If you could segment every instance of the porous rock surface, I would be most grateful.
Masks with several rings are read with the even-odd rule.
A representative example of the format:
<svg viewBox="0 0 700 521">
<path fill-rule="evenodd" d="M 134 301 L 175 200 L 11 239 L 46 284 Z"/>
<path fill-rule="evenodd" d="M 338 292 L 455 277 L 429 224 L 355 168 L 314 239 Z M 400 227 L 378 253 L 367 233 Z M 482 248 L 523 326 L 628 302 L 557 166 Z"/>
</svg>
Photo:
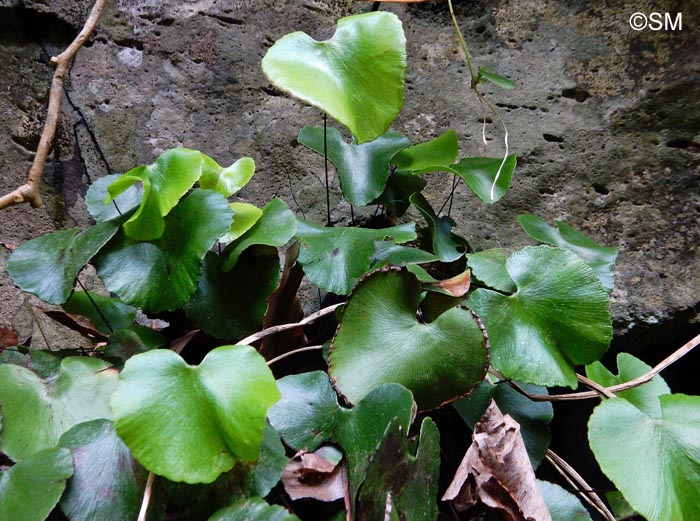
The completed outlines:
<svg viewBox="0 0 700 521">
<path fill-rule="evenodd" d="M 483 90 L 508 124 L 511 150 L 519 157 L 512 189 L 497 205 L 485 206 L 460 185 L 452 210 L 459 232 L 477 248 L 522 246 L 530 242 L 514 220 L 520 213 L 534 213 L 550 222 L 557 218 L 620 250 L 612 308 L 616 330 L 623 342 L 640 348 L 699 330 L 700 292 L 700 74 L 697 2 L 684 2 L 682 31 L 633 31 L 627 23 L 631 13 L 672 10 L 670 2 L 618 2 L 612 7 L 594 3 L 536 0 L 503 0 L 478 2 L 455 2 L 457 15 L 477 66 L 489 66 L 518 82 L 519 89 L 509 92 L 487 87 Z M 322 161 L 295 142 L 298 130 L 305 125 L 321 125 L 320 112 L 276 91 L 260 71 L 260 59 L 277 38 L 299 29 L 320 40 L 332 36 L 337 18 L 370 10 L 372 3 L 347 0 L 110 0 L 93 37 L 79 52 L 70 72 L 55 147 L 44 174 L 44 208 L 14 207 L 0 212 L 0 243 L 12 246 L 54 229 L 90 223 L 83 197 L 90 183 L 101 176 L 145 164 L 170 147 L 183 146 L 201 150 L 225 165 L 246 154 L 257 161 L 257 176 L 240 194 L 241 200 L 261 204 L 277 195 L 312 221 L 322 222 L 325 212 Z M 51 75 L 50 56 L 62 50 L 79 30 L 92 4 L 84 0 L 0 0 L 0 190 L 3 194 L 24 182 L 41 131 Z M 444 2 L 411 5 L 381 4 L 401 17 L 409 43 L 405 107 L 393 127 L 418 143 L 453 127 L 459 136 L 462 156 L 503 154 L 503 132 L 495 118 L 486 127 L 489 146 L 481 144 L 483 108 L 468 87 L 469 75 Z M 4 272 L 0 277 L 0 326 L 16 322 L 28 313 L 24 298 Z M 433 173 L 425 195 L 439 207 L 452 186 L 449 176 Z M 349 221 L 335 178 L 332 190 L 333 217 L 340 225 Z M 9 254 L 3 245 L 0 270 Z"/>
</svg>

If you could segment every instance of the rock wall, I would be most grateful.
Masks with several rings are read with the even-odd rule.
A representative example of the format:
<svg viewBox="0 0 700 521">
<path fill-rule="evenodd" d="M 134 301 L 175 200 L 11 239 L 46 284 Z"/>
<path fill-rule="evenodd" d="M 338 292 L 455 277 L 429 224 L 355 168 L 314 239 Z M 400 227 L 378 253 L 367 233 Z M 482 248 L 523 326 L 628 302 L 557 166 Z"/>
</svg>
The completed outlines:
<svg viewBox="0 0 700 521">
<path fill-rule="evenodd" d="M 476 247 L 518 247 L 530 242 L 514 220 L 519 213 L 534 213 L 549 221 L 560 219 L 620 251 L 612 305 L 619 342 L 636 348 L 656 346 L 665 351 L 700 328 L 700 134 L 699 2 L 648 1 L 622 2 L 569 2 L 562 0 L 497 0 L 478 2 L 457 1 L 457 14 L 477 66 L 490 66 L 520 84 L 516 91 L 484 90 L 508 123 L 511 149 L 518 154 L 518 167 L 511 191 L 497 205 L 485 206 L 460 186 L 452 211 L 460 232 Z M 0 243 L 13 246 L 42 233 L 68 226 L 90 224 L 84 201 L 85 189 L 98 177 L 150 162 L 161 152 L 176 145 L 199 149 L 226 165 L 246 154 L 257 160 L 257 175 L 241 194 L 242 200 L 260 204 L 277 195 L 310 219 L 321 222 L 326 211 L 321 161 L 295 142 L 301 126 L 321 124 L 319 112 L 275 91 L 260 71 L 260 60 L 271 44 L 287 32 L 301 30 L 320 40 L 332 35 L 337 17 L 368 11 L 373 4 L 348 0 L 116 0 L 109 2 L 94 36 L 79 52 L 69 76 L 55 148 L 44 175 L 44 208 L 14 207 L 0 212 Z M 0 0 L 0 193 L 23 184 L 40 134 L 52 71 L 48 58 L 65 47 L 81 26 L 92 3 L 85 0 Z M 496 122 L 487 123 L 488 147 L 481 143 L 483 109 L 468 88 L 468 74 L 444 2 L 415 5 L 381 4 L 401 17 L 409 43 L 405 108 L 393 127 L 418 142 L 454 127 L 460 139 L 461 156 L 502 154 L 502 130 Z M 682 13 L 682 31 L 633 31 L 627 21 L 635 11 Z M 19 321 L 28 313 L 23 297 L 4 273 L 0 277 L 0 326 Z M 439 205 L 451 188 L 451 178 L 433 174 L 426 195 Z M 349 218 L 335 178 L 332 190 L 333 218 L 341 224 Z M 0 268 L 9 254 L 3 245 Z"/>
</svg>

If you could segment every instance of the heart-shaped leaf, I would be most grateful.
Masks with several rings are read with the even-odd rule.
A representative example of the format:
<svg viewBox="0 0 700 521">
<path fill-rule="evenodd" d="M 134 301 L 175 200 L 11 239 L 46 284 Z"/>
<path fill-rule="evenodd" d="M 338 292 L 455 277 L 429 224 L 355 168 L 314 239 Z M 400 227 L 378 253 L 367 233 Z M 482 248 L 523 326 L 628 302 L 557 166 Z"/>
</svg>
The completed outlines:
<svg viewBox="0 0 700 521">
<path fill-rule="evenodd" d="M 532 214 L 526 214 L 518 216 L 518 222 L 529 236 L 541 242 L 564 248 L 574 252 L 582 258 L 592 269 L 608 292 L 612 291 L 614 284 L 612 270 L 619 252 L 616 248 L 602 246 L 597 243 L 582 233 L 561 221 L 555 221 L 557 228 L 551 226 L 541 219 Z"/>
<path fill-rule="evenodd" d="M 108 334 L 118 329 L 124 328 L 132 324 L 134 321 L 137 309 L 114 298 L 106 297 L 91 291 L 75 291 L 65 303 L 62 307 L 68 313 L 75 315 L 80 315 L 89 319 L 96 329 L 105 334 Z"/>
<path fill-rule="evenodd" d="M 169 350 L 155 350 L 134 356 L 127 361 L 112 399 L 116 431 L 140 463 L 149 470 L 170 480 L 191 483 L 210 483 L 222 473 L 231 469 L 237 460 L 250 461 L 257 459 L 262 441 L 267 409 L 279 398 L 273 376 L 262 357 L 249 346 L 223 346 L 210 351 L 199 366 L 190 366 L 177 354 Z"/>
<path fill-rule="evenodd" d="M 307 277 L 312 283 L 329 292 L 345 295 L 349 293 L 362 275 L 370 269 L 374 249 L 373 242 L 391 238 L 396 243 L 403 243 L 413 240 L 417 237 L 414 224 L 410 223 L 383 229 L 344 228 L 340 227 L 325 228 L 299 220 L 297 234 L 301 240 L 301 247 L 298 261 L 302 266 Z"/>
<path fill-rule="evenodd" d="M 224 260 L 223 267 L 224 271 L 229 271 L 235 266 L 241 253 L 253 245 L 262 245 L 280 247 L 287 243 L 295 234 L 297 227 L 297 221 L 290 209 L 281 199 L 276 198 L 266 204 L 262 210 L 262 215 L 253 226 L 236 240 L 227 246 L 223 253 Z"/>
<path fill-rule="evenodd" d="M 503 158 L 491 158 L 481 157 L 465 158 L 452 166 L 452 171 L 464 180 L 474 194 L 485 203 L 495 203 L 505 195 L 510 185 L 516 165 L 515 155 L 510 154 L 504 163 Z"/>
<path fill-rule="evenodd" d="M 477 289 L 467 303 L 482 319 L 490 337 L 492 365 L 506 377 L 535 385 L 576 387 L 578 383 L 574 369 L 576 365 L 588 364 L 598 359 L 607 349 L 612 338 L 612 327 L 607 294 L 598 279 L 584 262 L 570 251 L 546 246 L 525 248 L 512 254 L 506 262 L 506 268 L 518 291 L 509 296 L 491 290 Z"/>
<path fill-rule="evenodd" d="M 346 143 L 338 130 L 329 127 L 326 131 L 326 145 L 328 158 L 334 165 L 338 173 L 343 194 L 349 203 L 353 205 L 366 205 L 382 193 L 388 180 L 390 162 L 396 153 L 410 144 L 409 140 L 404 136 L 395 132 L 389 131 L 369 142 L 362 144 Z M 298 135 L 298 142 L 310 148 L 319 154 L 324 155 L 324 128 L 304 127 Z"/>
<path fill-rule="evenodd" d="M 263 215 L 263 211 L 254 205 L 246 203 L 231 203 L 230 207 L 234 214 L 233 222 L 228 233 L 221 237 L 219 242 L 224 243 L 229 243 L 239 238 L 253 226 Z"/>
<path fill-rule="evenodd" d="M 74 472 L 61 501 L 61 508 L 71 521 L 95 520 L 118 521 L 137 518 L 148 473 L 135 462 L 128 449 L 117 435 L 110 420 L 95 420 L 75 425 L 60 438 L 60 445 L 71 451 L 74 467 Z"/>
<path fill-rule="evenodd" d="M 300 521 L 298 517 L 290 513 L 282 507 L 277 505 L 270 505 L 261 498 L 255 497 L 241 500 L 228 507 L 220 510 L 210 517 L 208 521 Z"/>
<path fill-rule="evenodd" d="M 470 267 L 475 278 L 491 288 L 506 293 L 514 293 L 517 289 L 506 268 L 506 263 L 508 255 L 508 251 L 498 248 L 467 254 L 467 265 Z"/>
<path fill-rule="evenodd" d="M 70 452 L 62 448 L 53 448 L 39 452 L 4 471 L 0 472 L 0 519 L 20 521 L 44 521 L 58 502 L 66 486 L 66 480 L 73 474 L 73 466 Z"/>
<path fill-rule="evenodd" d="M 186 314 L 203 330 L 214 337 L 231 339 L 242 338 L 260 329 L 268 306 L 268 298 L 277 287 L 280 279 L 279 258 L 276 248 L 260 246 L 247 250 L 240 258 L 232 270 L 225 273 L 222 269 L 222 258 L 213 252 L 208 253 L 203 264 L 203 270 L 197 290 L 185 307 Z"/>
<path fill-rule="evenodd" d="M 603 366 L 600 362 L 596 362 L 586 367 L 586 373 L 588 377 L 603 386 L 608 387 L 627 382 L 645 374 L 653 368 L 628 353 L 619 353 L 616 360 L 619 374 L 615 376 Z M 657 375 L 648 383 L 623 391 L 616 393 L 617 397 L 625 399 L 640 409 L 644 413 L 656 418 L 661 417 L 661 411 L 658 399 L 661 395 L 671 394 L 671 390 L 661 376 Z"/>
<path fill-rule="evenodd" d="M 117 175 L 108 175 L 100 178 L 89 186 L 85 199 L 89 213 L 97 223 L 118 218 L 129 213 L 141 204 L 143 193 L 143 186 L 139 184 L 132 185 L 120 194 L 112 199 L 108 204 L 104 202 L 109 196 L 107 188 L 121 176 Z"/>
<path fill-rule="evenodd" d="M 542 461 L 549 446 L 551 438 L 550 430 L 548 426 L 553 417 L 553 411 L 552 404 L 548 402 L 536 402 L 531 400 L 505 383 L 494 384 L 484 381 L 467 397 L 455 402 L 454 407 L 471 428 L 480 420 L 487 408 L 491 399 L 495 401 L 499 409 L 513 418 L 520 426 L 521 434 L 531 462 L 535 469 Z M 547 389 L 522 383 L 518 384 L 531 394 L 547 394 Z"/>
<path fill-rule="evenodd" d="M 577 497 L 556 484 L 541 480 L 537 480 L 537 485 L 544 499 L 551 516 L 552 521 L 592 521 L 588 512 Z"/>
<path fill-rule="evenodd" d="M 23 244 L 13 252 L 6 262 L 5 269 L 16 285 L 24 291 L 34 294 L 46 302 L 53 304 L 63 304 L 69 297 L 79 273 L 94 255 L 118 232 L 120 222 L 111 221 L 98 224 L 80 233 L 77 228 L 57 231 L 33 239 Z"/>
<path fill-rule="evenodd" d="M 318 42 L 302 32 L 291 33 L 278 40 L 268 51 L 262 61 L 263 72 L 274 85 L 295 97 L 321 109 L 347 127 L 359 143 L 370 141 L 384 133 L 398 114 L 403 104 L 404 79 L 406 64 L 405 38 L 400 20 L 394 14 L 386 12 L 375 12 L 341 18 L 338 22 L 336 32 L 330 40 Z"/>
<path fill-rule="evenodd" d="M 415 316 L 420 303 L 421 283 L 410 273 L 404 270 L 385 269 L 367 276 L 357 285 L 344 309 L 338 329 L 331 345 L 329 367 L 337 389 L 353 403 L 357 403 L 373 389 L 384 383 L 396 382 L 410 389 L 420 410 L 433 409 L 467 394 L 484 378 L 488 364 L 488 342 L 477 318 L 468 310 L 455 307 L 444 312 L 431 323 L 422 323 Z"/>
<path fill-rule="evenodd" d="M 413 398 L 408 390 L 398 384 L 386 384 L 374 389 L 353 408 L 347 409 L 339 406 L 336 396 L 325 373 L 318 371 L 285 377 L 277 382 L 282 396 L 281 400 L 270 409 L 269 416 L 270 422 L 288 445 L 296 450 L 313 451 L 325 441 L 331 441 L 342 447 L 348 460 L 350 494 L 353 501 L 364 476 L 368 464 L 387 428 L 394 418 L 398 418 L 403 432 L 407 432 L 415 414 Z"/>
<path fill-rule="evenodd" d="M 15 461 L 27 458 L 39 451 L 56 446 L 61 435 L 76 424 L 95 419 L 110 418 L 109 400 L 117 381 L 117 372 L 107 363 L 99 359 L 86 357 L 68 357 L 61 361 L 58 376 L 44 380 L 28 369 L 12 364 L 0 364 L 0 400 L 2 404 L 3 428 L 0 449 Z"/>
<path fill-rule="evenodd" d="M 688 521 L 700 519 L 700 504 L 697 499 L 700 488 L 700 397 L 679 394 L 659 396 L 661 417 L 652 417 L 627 400 L 616 398 L 606 400 L 595 409 L 589 421 L 588 430 L 590 446 L 602 470 L 621 492 L 635 510 L 647 519 L 657 521 Z"/>
<path fill-rule="evenodd" d="M 406 148 L 397 153 L 390 162 L 400 170 L 409 171 L 415 175 L 438 171 L 449 171 L 457 156 L 458 152 L 458 142 L 455 130 L 449 130 L 438 137 L 430 141 Z"/>
<path fill-rule="evenodd" d="M 249 157 L 244 157 L 239 159 L 227 168 L 223 168 L 211 158 L 203 155 L 203 160 L 202 171 L 200 181 L 200 187 L 204 189 L 210 189 L 218 192 L 227 197 L 231 196 L 241 190 L 250 180 L 254 174 L 255 170 L 255 163 L 253 159 Z"/>
<path fill-rule="evenodd" d="M 462 254 L 458 249 L 458 244 L 453 240 L 451 230 L 455 223 L 450 217 L 444 216 L 438 217 L 432 207 L 421 193 L 416 193 L 409 197 L 411 203 L 418 209 L 426 220 L 432 238 L 433 248 L 433 252 L 444 262 L 450 262 L 459 258 Z"/>
<path fill-rule="evenodd" d="M 94 261 L 100 276 L 108 289 L 125 302 L 153 312 L 176 309 L 184 304 L 195 290 L 200 276 L 202 260 L 207 252 L 230 227 L 232 215 L 228 202 L 222 195 L 209 190 L 196 189 L 171 211 L 165 220 L 165 230 L 161 238 L 151 242 L 136 242 L 121 232 L 101 251 Z"/>
<path fill-rule="evenodd" d="M 392 510 L 396 515 L 396 519 L 404 519 L 408 521 L 434 521 L 438 514 L 436 501 L 440 462 L 439 432 L 434 422 L 429 418 L 425 418 L 422 423 L 417 448 L 414 440 L 410 440 L 396 417 L 388 428 L 371 459 L 358 495 L 357 508 L 357 519 L 385 519 L 387 496 L 391 497 Z"/>
</svg>

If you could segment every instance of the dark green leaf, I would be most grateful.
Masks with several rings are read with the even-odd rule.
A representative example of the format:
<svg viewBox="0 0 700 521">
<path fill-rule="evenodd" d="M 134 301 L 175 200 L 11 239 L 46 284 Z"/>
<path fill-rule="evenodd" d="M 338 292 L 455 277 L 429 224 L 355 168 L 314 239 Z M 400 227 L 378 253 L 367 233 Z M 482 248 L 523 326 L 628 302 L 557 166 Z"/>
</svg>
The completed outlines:
<svg viewBox="0 0 700 521">
<path fill-rule="evenodd" d="M 61 436 L 60 445 L 70 450 L 73 458 L 74 472 L 61 501 L 61 508 L 71 521 L 95 520 L 106 521 L 120 521 L 137 518 L 148 473 L 135 462 L 128 449 L 117 435 L 110 420 L 95 420 L 76 425 Z"/>
<path fill-rule="evenodd" d="M 383 193 L 375 200 L 371 204 L 383 205 L 391 214 L 401 217 L 406 211 L 410 205 L 409 197 L 415 193 L 419 192 L 428 185 L 425 180 L 410 173 L 395 171 L 389 178 Z"/>
<path fill-rule="evenodd" d="M 255 170 L 255 163 L 253 159 L 249 157 L 240 158 L 229 167 L 224 168 L 211 158 L 203 155 L 202 171 L 200 181 L 200 187 L 204 189 L 210 189 L 218 192 L 227 197 L 231 196 L 241 190 L 250 180 L 254 174 Z"/>
<path fill-rule="evenodd" d="M 261 498 L 248 498 L 237 502 L 229 507 L 217 511 L 213 516 L 209 518 L 209 521 L 299 521 L 298 517 L 291 514 L 281 506 L 274 505 L 270 505 Z"/>
<path fill-rule="evenodd" d="M 75 291 L 62 307 L 67 313 L 84 316 L 95 326 L 97 330 L 105 334 L 131 325 L 134 321 L 137 309 L 114 298 L 107 297 L 90 291 Z"/>
<path fill-rule="evenodd" d="M 429 418 L 425 418 L 421 426 L 420 437 L 416 448 L 407 438 L 407 434 L 396 417 L 388 428 L 371 459 L 358 495 L 357 514 L 359 519 L 384 519 L 388 494 L 391 498 L 392 511 L 398 519 L 409 521 L 434 521 L 438 515 L 436 501 L 440 460 L 439 432 L 434 422 Z"/>
<path fill-rule="evenodd" d="M 480 420 L 487 408 L 491 399 L 495 400 L 502 413 L 510 415 L 520 426 L 523 439 L 532 465 L 535 469 L 543 459 L 549 445 L 551 437 L 550 431 L 548 426 L 553 417 L 553 409 L 550 402 L 534 402 L 504 383 L 494 385 L 484 381 L 467 397 L 457 401 L 454 406 L 471 429 Z M 522 383 L 518 384 L 531 394 L 547 394 L 547 389 Z"/>
<path fill-rule="evenodd" d="M 90 214 L 97 223 L 118 218 L 123 215 L 126 215 L 141 204 L 143 193 L 143 187 L 140 185 L 132 185 L 123 192 L 108 203 L 104 203 L 108 196 L 107 187 L 119 178 L 119 175 L 107 175 L 96 180 L 89 188 L 85 198 L 88 210 Z"/>
<path fill-rule="evenodd" d="M 403 243 L 413 240 L 417 237 L 413 223 L 382 229 L 344 228 L 338 227 L 326 228 L 310 224 L 299 220 L 297 234 L 301 240 L 301 247 L 298 261 L 302 266 L 307 277 L 312 283 L 329 292 L 345 295 L 349 293 L 362 275 L 370 269 L 372 256 L 374 252 L 373 241 L 382 241 L 390 237 L 396 243 Z"/>
<path fill-rule="evenodd" d="M 135 324 L 133 324 L 125 328 L 119 329 L 109 336 L 104 352 L 105 357 L 111 359 L 116 359 L 117 364 L 114 364 L 119 368 L 123 367 L 123 362 L 135 355 L 144 352 L 163 346 L 166 342 L 166 338 L 160 333 L 148 327 Z"/>
<path fill-rule="evenodd" d="M 399 266 L 405 266 L 411 264 L 419 264 L 439 261 L 438 257 L 428 252 L 414 248 L 397 245 L 392 241 L 374 241 L 374 245 L 375 251 L 372 257 L 373 262 L 376 262 L 378 266 L 390 265 Z"/>
<path fill-rule="evenodd" d="M 489 290 L 477 289 L 467 303 L 481 318 L 485 324 L 491 346 L 491 364 L 506 377 L 536 385 L 576 387 L 578 383 L 574 369 L 576 365 L 587 364 L 599 359 L 608 347 L 613 334 L 607 294 L 598 279 L 579 257 L 567 250 L 545 246 L 525 248 L 512 254 L 506 262 L 506 269 L 517 287 L 517 292 L 509 296 Z"/>
<path fill-rule="evenodd" d="M 572 251 L 581 257 L 592 269 L 608 292 L 612 291 L 614 284 L 612 269 L 616 260 L 618 252 L 616 248 L 601 246 L 587 236 L 561 221 L 555 221 L 557 228 L 551 226 L 541 219 L 532 214 L 525 214 L 518 217 L 518 222 L 529 236 L 541 242 L 564 248 Z"/>
<path fill-rule="evenodd" d="M 339 19 L 334 36 L 329 40 L 318 42 L 302 32 L 291 33 L 278 40 L 268 51 L 262 61 L 263 72 L 274 85 L 295 97 L 321 109 L 347 127 L 359 143 L 370 141 L 384 133 L 398 114 L 403 104 L 404 79 L 406 64 L 405 38 L 400 20 L 394 14 L 386 12 L 373 12 Z"/>
<path fill-rule="evenodd" d="M 150 242 L 134 242 L 121 231 L 95 259 L 96 267 L 107 288 L 125 302 L 153 312 L 176 309 L 184 304 L 195 290 L 200 276 L 202 260 L 207 252 L 230 227 L 232 213 L 224 196 L 212 191 L 197 189 L 176 206 L 165 219 L 165 231 L 160 239 Z"/>
<path fill-rule="evenodd" d="M 488 352 L 487 341 L 477 319 L 469 310 L 453 308 L 443 313 L 432 323 L 423 323 L 417 320 L 416 313 L 420 303 L 421 283 L 409 272 L 390 269 L 374 273 L 363 279 L 353 291 L 340 319 L 340 324 L 331 346 L 329 368 L 336 387 L 351 403 L 357 403 L 373 389 L 384 383 L 395 382 L 409 388 L 421 410 L 433 409 L 467 394 L 484 378 L 488 364 Z"/>
<path fill-rule="evenodd" d="M 264 316 L 268 305 L 267 299 L 277 287 L 280 279 L 279 257 L 276 248 L 259 246 L 248 249 L 240 258 L 232 270 L 225 273 L 222 269 L 222 258 L 213 252 L 208 253 L 203 264 L 203 270 L 197 290 L 185 307 L 186 314 L 203 330 L 214 337 L 230 339 L 241 338 L 262 328 Z"/>
<path fill-rule="evenodd" d="M 546 481 L 537 480 L 537 485 L 544 499 L 551 516 L 552 521 L 592 521 L 588 512 L 577 497 L 556 484 L 550 483 Z"/>
<path fill-rule="evenodd" d="M 96 358 L 82 357 L 69 357 L 62 360 L 58 376 L 43 380 L 27 368 L 9 364 L 0 365 L 0 399 L 3 416 L 3 433 L 0 442 L 0 450 L 15 460 L 25 459 L 39 451 L 56 446 L 61 435 L 76 424 L 95 419 L 111 418 L 109 400 L 116 385 L 118 374 L 109 364 Z"/>
<path fill-rule="evenodd" d="M 389 131 L 373 140 L 363 144 L 346 143 L 338 130 L 333 128 L 328 128 L 326 132 L 327 150 L 328 158 L 337 169 L 343 194 L 349 203 L 353 205 L 366 205 L 381 194 L 385 187 L 389 174 L 389 166 L 391 159 L 397 152 L 410 144 L 409 140 L 404 136 L 393 131 Z M 299 132 L 298 141 L 321 155 L 324 155 L 324 142 L 323 129 L 306 126 Z"/>
<path fill-rule="evenodd" d="M 89 261 L 116 233 L 119 228 L 119 222 L 109 221 L 91 227 L 81 233 L 78 229 L 61 230 L 38 237 L 23 244 L 15 250 L 6 262 L 5 269 L 13 280 L 22 290 L 33 294 L 50 304 L 63 304 L 69 297 L 78 274 Z"/>
<path fill-rule="evenodd" d="M 455 223 L 450 217 L 444 216 L 438 217 L 432 207 L 421 193 L 417 193 L 410 196 L 410 201 L 421 213 L 426 220 L 432 238 L 433 250 L 435 254 L 444 262 L 450 262 L 459 258 L 462 254 L 458 249 L 458 245 L 453 239 L 451 230 Z"/>
<path fill-rule="evenodd" d="M 168 350 L 155 350 L 137 355 L 127 361 L 112 399 L 116 430 L 140 463 L 150 471 L 174 481 L 184 481 L 188 483 L 211 483 L 222 473 L 231 469 L 237 460 L 254 461 L 259 455 L 267 410 L 279 397 L 273 376 L 262 357 L 249 346 L 221 346 L 208 353 L 199 366 L 189 366 L 178 354 Z"/>
<path fill-rule="evenodd" d="M 503 197 L 509 188 L 516 165 L 516 155 L 510 154 L 504 163 L 502 158 L 491 158 L 481 157 L 465 158 L 452 166 L 453 172 L 464 180 L 472 191 L 476 195 L 485 203 L 495 203 Z"/>
<path fill-rule="evenodd" d="M 73 474 L 73 467 L 70 452 L 62 448 L 53 448 L 39 452 L 4 471 L 0 472 L 0 519 L 10 521 L 44 521 L 60 499 L 66 485 L 66 480 Z"/>
<path fill-rule="evenodd" d="M 512 90 L 516 88 L 517 84 L 511 80 L 503 76 L 496 74 L 492 72 L 487 68 L 478 68 L 478 77 L 482 78 L 494 84 L 495 85 L 507 90 Z"/>
<path fill-rule="evenodd" d="M 700 488 L 700 397 L 678 394 L 659 396 L 661 414 L 659 418 L 650 416 L 628 401 L 620 398 L 607 399 L 595 409 L 589 421 L 588 434 L 590 446 L 602 470 L 621 492 L 635 510 L 647 519 L 657 521 L 692 521 L 700 519 L 700 504 L 697 499 Z"/>
<path fill-rule="evenodd" d="M 510 293 L 514 293 L 517 289 L 506 268 L 506 261 L 509 253 L 505 250 L 496 248 L 467 254 L 467 264 L 472 271 L 474 277 L 489 287 L 502 292 Z"/>
<path fill-rule="evenodd" d="M 280 199 L 272 199 L 262 210 L 262 215 L 252 227 L 236 240 L 227 246 L 223 253 L 223 270 L 228 271 L 233 268 L 242 252 L 252 245 L 263 245 L 279 247 L 287 243 L 295 234 L 297 227 L 297 222 L 294 215 L 285 203 Z"/>
<path fill-rule="evenodd" d="M 24 367 L 30 370 L 36 374 L 41 378 L 47 380 L 53 379 L 58 376 L 62 359 L 57 352 L 53 351 L 31 350 L 27 348 L 26 352 L 7 350 L 0 352 L 0 364 L 12 364 Z M 79 353 L 75 349 L 70 356 L 75 356 Z"/>
<path fill-rule="evenodd" d="M 409 147 L 404 149 L 394 156 L 391 162 L 399 169 L 405 171 L 410 171 L 414 175 L 431 172 L 440 171 L 449 171 L 451 166 L 456 159 L 458 152 L 458 142 L 455 130 L 449 130 L 438 137 L 430 141 Z"/>
</svg>

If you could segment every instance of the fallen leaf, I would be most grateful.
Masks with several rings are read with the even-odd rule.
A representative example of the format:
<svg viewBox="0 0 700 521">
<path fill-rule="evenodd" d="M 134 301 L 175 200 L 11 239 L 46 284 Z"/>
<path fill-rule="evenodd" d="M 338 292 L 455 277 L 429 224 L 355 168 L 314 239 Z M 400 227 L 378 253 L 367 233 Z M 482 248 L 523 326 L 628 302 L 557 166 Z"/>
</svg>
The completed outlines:
<svg viewBox="0 0 700 521">
<path fill-rule="evenodd" d="M 103 341 L 108 338 L 93 324 L 93 322 L 84 316 L 71 314 L 62 311 L 45 309 L 40 307 L 35 308 L 40 311 L 53 320 L 89 339 L 95 341 Z"/>
<path fill-rule="evenodd" d="M 502 414 L 493 399 L 482 418 L 474 427 L 473 441 L 459 467 L 452 482 L 443 496 L 442 501 L 452 501 L 455 508 L 459 511 L 464 511 L 479 503 L 500 511 L 506 521 L 551 521 L 551 516 L 536 483 L 536 479 L 520 431 L 520 427 L 510 416 Z"/>
<path fill-rule="evenodd" d="M 438 291 L 453 297 L 462 297 L 469 291 L 470 285 L 471 273 L 470 269 L 452 278 L 431 283 L 423 284 L 427 289 L 431 288 L 435 291 Z"/>
<path fill-rule="evenodd" d="M 286 491 L 292 500 L 311 498 L 326 502 L 331 502 L 339 499 L 348 497 L 349 493 L 346 461 L 342 459 L 342 453 L 333 446 L 324 446 L 313 452 L 301 451 L 295 455 L 282 472 L 281 479 Z"/>
<path fill-rule="evenodd" d="M 140 310 L 138 310 L 135 319 L 135 323 L 152 329 L 155 331 L 160 331 L 170 326 L 170 323 L 160 319 L 151 319 Z"/>
<path fill-rule="evenodd" d="M 19 338 L 17 334 L 13 329 L 6 327 L 0 327 L 0 350 L 4 349 L 4 348 L 17 346 L 19 343 Z"/>
<path fill-rule="evenodd" d="M 176 339 L 171 342 L 170 349 L 179 354 L 180 354 L 184 348 L 190 341 L 190 340 L 200 332 L 200 329 L 193 329 L 182 336 Z"/>
</svg>

